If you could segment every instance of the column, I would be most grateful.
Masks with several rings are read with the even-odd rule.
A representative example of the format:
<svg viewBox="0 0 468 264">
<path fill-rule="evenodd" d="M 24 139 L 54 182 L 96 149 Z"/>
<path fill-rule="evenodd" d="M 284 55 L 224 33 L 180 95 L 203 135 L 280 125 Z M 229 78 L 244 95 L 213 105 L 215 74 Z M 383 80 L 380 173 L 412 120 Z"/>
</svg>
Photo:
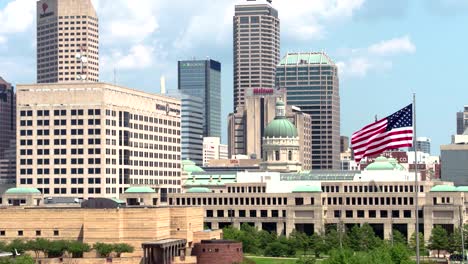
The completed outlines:
<svg viewBox="0 0 468 264">
<path fill-rule="evenodd" d="M 278 221 L 277 223 L 276 221 L 277 229 L 277 233 L 278 235 L 282 235 L 284 230 L 284 223 L 280 221 Z"/>
<path fill-rule="evenodd" d="M 390 222 L 388 223 L 384 223 L 384 239 L 387 240 L 393 239 L 392 238 L 392 223 Z"/>
<path fill-rule="evenodd" d="M 413 234 L 414 232 L 415 234 L 415 222 L 411 222 L 408 224 L 407 225 L 408 240 L 409 242 L 409 240 Z M 421 231 L 422 230 L 418 231 L 421 232 Z"/>
</svg>

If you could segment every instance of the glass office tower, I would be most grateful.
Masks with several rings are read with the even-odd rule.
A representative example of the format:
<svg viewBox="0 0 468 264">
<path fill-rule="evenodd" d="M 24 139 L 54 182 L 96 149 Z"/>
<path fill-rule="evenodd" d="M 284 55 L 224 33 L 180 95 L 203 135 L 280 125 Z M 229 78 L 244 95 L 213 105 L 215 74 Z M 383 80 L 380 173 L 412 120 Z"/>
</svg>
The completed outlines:
<svg viewBox="0 0 468 264">
<path fill-rule="evenodd" d="M 209 59 L 207 60 L 194 60 L 178 61 L 178 88 L 180 92 L 187 95 L 199 97 L 203 100 L 205 120 L 204 127 L 204 136 L 209 137 L 221 137 L 221 64 L 214 60 Z"/>
</svg>

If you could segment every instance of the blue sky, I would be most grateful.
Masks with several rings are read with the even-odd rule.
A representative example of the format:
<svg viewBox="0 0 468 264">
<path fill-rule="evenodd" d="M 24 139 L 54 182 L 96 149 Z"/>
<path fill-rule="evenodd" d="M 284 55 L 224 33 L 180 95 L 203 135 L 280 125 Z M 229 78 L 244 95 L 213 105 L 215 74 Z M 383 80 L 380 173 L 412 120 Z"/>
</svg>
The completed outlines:
<svg viewBox="0 0 468 264">
<path fill-rule="evenodd" d="M 273 0 L 273 5 L 278 9 L 281 22 L 281 56 L 290 51 L 325 51 L 340 67 L 341 117 L 341 135 L 348 135 L 373 120 L 374 114 L 383 117 L 410 103 L 414 91 L 417 95 L 418 135 L 432 138 L 432 152 L 438 155 L 439 145 L 450 143 L 450 137 L 455 131 L 455 113 L 468 103 L 468 35 L 466 30 L 468 25 L 468 0 Z M 159 79 L 162 74 L 166 77 L 168 89 L 177 89 L 177 60 L 192 58 L 212 58 L 222 63 L 222 101 L 224 117 L 232 110 L 232 17 L 235 4 L 245 0 L 93 0 L 100 18 L 100 69 L 102 81 L 112 82 L 114 69 L 117 74 L 116 79 L 118 84 L 155 93 L 159 92 Z M 0 0 L 0 75 L 13 84 L 35 82 L 35 0 Z M 223 136 L 226 141 L 226 118 L 223 119 Z"/>
</svg>

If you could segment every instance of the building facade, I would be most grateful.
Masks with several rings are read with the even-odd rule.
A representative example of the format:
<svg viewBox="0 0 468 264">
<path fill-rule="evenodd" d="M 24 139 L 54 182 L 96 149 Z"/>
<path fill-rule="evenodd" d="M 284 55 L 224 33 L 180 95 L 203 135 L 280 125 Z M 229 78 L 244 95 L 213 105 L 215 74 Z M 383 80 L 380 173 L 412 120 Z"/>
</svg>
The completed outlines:
<svg viewBox="0 0 468 264">
<path fill-rule="evenodd" d="M 284 102 L 286 101 L 286 94 L 284 90 L 266 89 L 248 89 L 246 92 L 245 102 L 243 106 L 238 107 L 238 111 L 229 115 L 228 120 L 228 136 L 229 156 L 238 155 L 246 155 L 253 159 L 262 159 L 262 140 L 267 124 L 274 120 L 276 113 L 276 101 L 280 99 Z M 311 170 L 311 147 L 312 129 L 311 116 L 305 113 L 298 107 L 286 105 L 286 116 L 296 127 L 299 135 L 300 153 L 300 160 L 304 170 Z"/>
<path fill-rule="evenodd" d="M 178 88 L 180 92 L 192 96 L 200 97 L 203 101 L 204 119 L 204 136 L 211 137 L 221 137 L 221 64 L 214 60 L 209 59 L 207 60 L 196 60 L 178 61 Z"/>
<path fill-rule="evenodd" d="M 465 133 L 465 113 L 463 112 L 457 112 L 457 135 L 459 135 L 463 134 L 464 131 Z"/>
<path fill-rule="evenodd" d="M 227 145 L 223 144 L 222 145 L 219 137 L 204 137 L 203 140 L 203 166 L 208 166 L 212 160 L 223 160 L 228 159 L 228 152 Z"/>
<path fill-rule="evenodd" d="M 73 82 L 79 80 L 84 80 L 96 83 L 99 79 L 99 24 L 97 14 L 92 4 L 91 0 L 76 1 L 72 0 L 42 0 L 36 2 L 37 8 L 37 83 Z M 86 57 L 82 68 L 81 58 L 82 56 Z"/>
<path fill-rule="evenodd" d="M 455 185 L 468 185 L 468 162 L 467 164 L 468 156 L 468 132 L 466 135 L 462 135 L 456 136 L 456 140 L 452 144 L 444 145 L 440 145 L 441 159 L 441 179 L 445 181 L 449 181 L 454 182 Z"/>
<path fill-rule="evenodd" d="M 214 229 L 221 228 L 232 225 L 238 228 L 243 224 L 248 224 L 261 229 L 288 235 L 295 229 L 310 234 L 314 232 L 318 233 L 339 226 L 349 230 L 355 225 L 370 224 L 378 236 L 387 239 L 391 238 L 392 230 L 398 230 L 408 238 L 415 232 L 416 217 L 419 218 L 420 230 L 424 235 L 425 241 L 429 239 L 432 228 L 436 225 L 441 225 L 450 232 L 460 225 L 460 221 L 467 222 L 465 217 L 466 207 L 464 201 L 468 194 L 468 187 L 455 187 L 451 182 L 429 181 L 419 181 L 418 196 L 419 211 L 415 213 L 415 194 L 414 175 L 394 160 L 380 157 L 363 171 L 312 171 L 308 173 L 241 172 L 231 175 L 217 173 L 212 175 L 213 183 L 210 182 L 210 175 L 201 173 L 196 174 L 184 184 L 185 192 L 170 195 L 169 204 L 173 206 L 202 206 L 205 211 L 205 225 Z"/>
<path fill-rule="evenodd" d="M 262 0 L 248 0 L 243 3 L 235 6 L 235 14 L 233 18 L 233 29 L 234 81 L 234 112 L 238 112 L 237 108 L 244 105 L 247 90 L 253 88 L 275 88 L 275 72 L 276 66 L 280 59 L 280 22 L 277 9 L 273 8 L 270 2 Z"/>
<path fill-rule="evenodd" d="M 431 153 L 431 139 L 426 137 L 417 137 L 416 140 L 416 151 L 428 154 L 430 155 Z M 410 146 L 409 151 L 414 151 L 415 148 Z"/>
<path fill-rule="evenodd" d="M 277 84 L 280 88 L 284 88 L 287 93 L 287 104 L 300 107 L 303 112 L 309 114 L 311 117 L 312 140 L 311 145 L 312 153 L 312 169 L 340 169 L 340 103 L 338 69 L 334 62 L 324 52 L 312 52 L 310 53 L 289 53 L 282 58 L 277 68 L 276 77 Z"/>
<path fill-rule="evenodd" d="M 15 155 L 16 147 L 16 96 L 13 86 L 0 77 L 0 150 L 0 191 L 3 189 L 2 186 L 7 186 L 14 185 L 16 181 L 16 153 Z"/>
<path fill-rule="evenodd" d="M 201 166 L 203 163 L 203 144 L 205 117 L 204 111 L 205 107 L 203 100 L 201 98 L 184 94 L 180 94 L 175 97 L 181 100 L 181 144 L 182 148 L 181 153 L 183 160 L 190 160 Z"/>
<path fill-rule="evenodd" d="M 93 197 L 118 197 L 130 186 L 144 185 L 153 187 L 161 196 L 163 201 L 168 193 L 180 191 L 181 162 L 181 108 L 180 101 L 176 99 L 103 83 L 70 83 L 51 84 L 18 85 L 17 104 L 17 187 L 37 187 L 44 196 L 60 196 L 84 198 Z"/>
</svg>

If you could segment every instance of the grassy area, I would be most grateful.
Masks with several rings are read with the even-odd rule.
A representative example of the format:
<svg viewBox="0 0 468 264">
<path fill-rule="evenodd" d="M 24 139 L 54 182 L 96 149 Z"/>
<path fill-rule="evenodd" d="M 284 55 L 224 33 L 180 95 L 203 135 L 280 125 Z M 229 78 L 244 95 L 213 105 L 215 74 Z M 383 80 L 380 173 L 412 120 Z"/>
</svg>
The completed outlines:
<svg viewBox="0 0 468 264">
<path fill-rule="evenodd" d="M 257 257 L 249 256 L 245 258 L 247 258 L 254 261 L 257 264 L 295 264 L 297 259 L 293 258 L 280 258 L 262 257 Z"/>
</svg>

